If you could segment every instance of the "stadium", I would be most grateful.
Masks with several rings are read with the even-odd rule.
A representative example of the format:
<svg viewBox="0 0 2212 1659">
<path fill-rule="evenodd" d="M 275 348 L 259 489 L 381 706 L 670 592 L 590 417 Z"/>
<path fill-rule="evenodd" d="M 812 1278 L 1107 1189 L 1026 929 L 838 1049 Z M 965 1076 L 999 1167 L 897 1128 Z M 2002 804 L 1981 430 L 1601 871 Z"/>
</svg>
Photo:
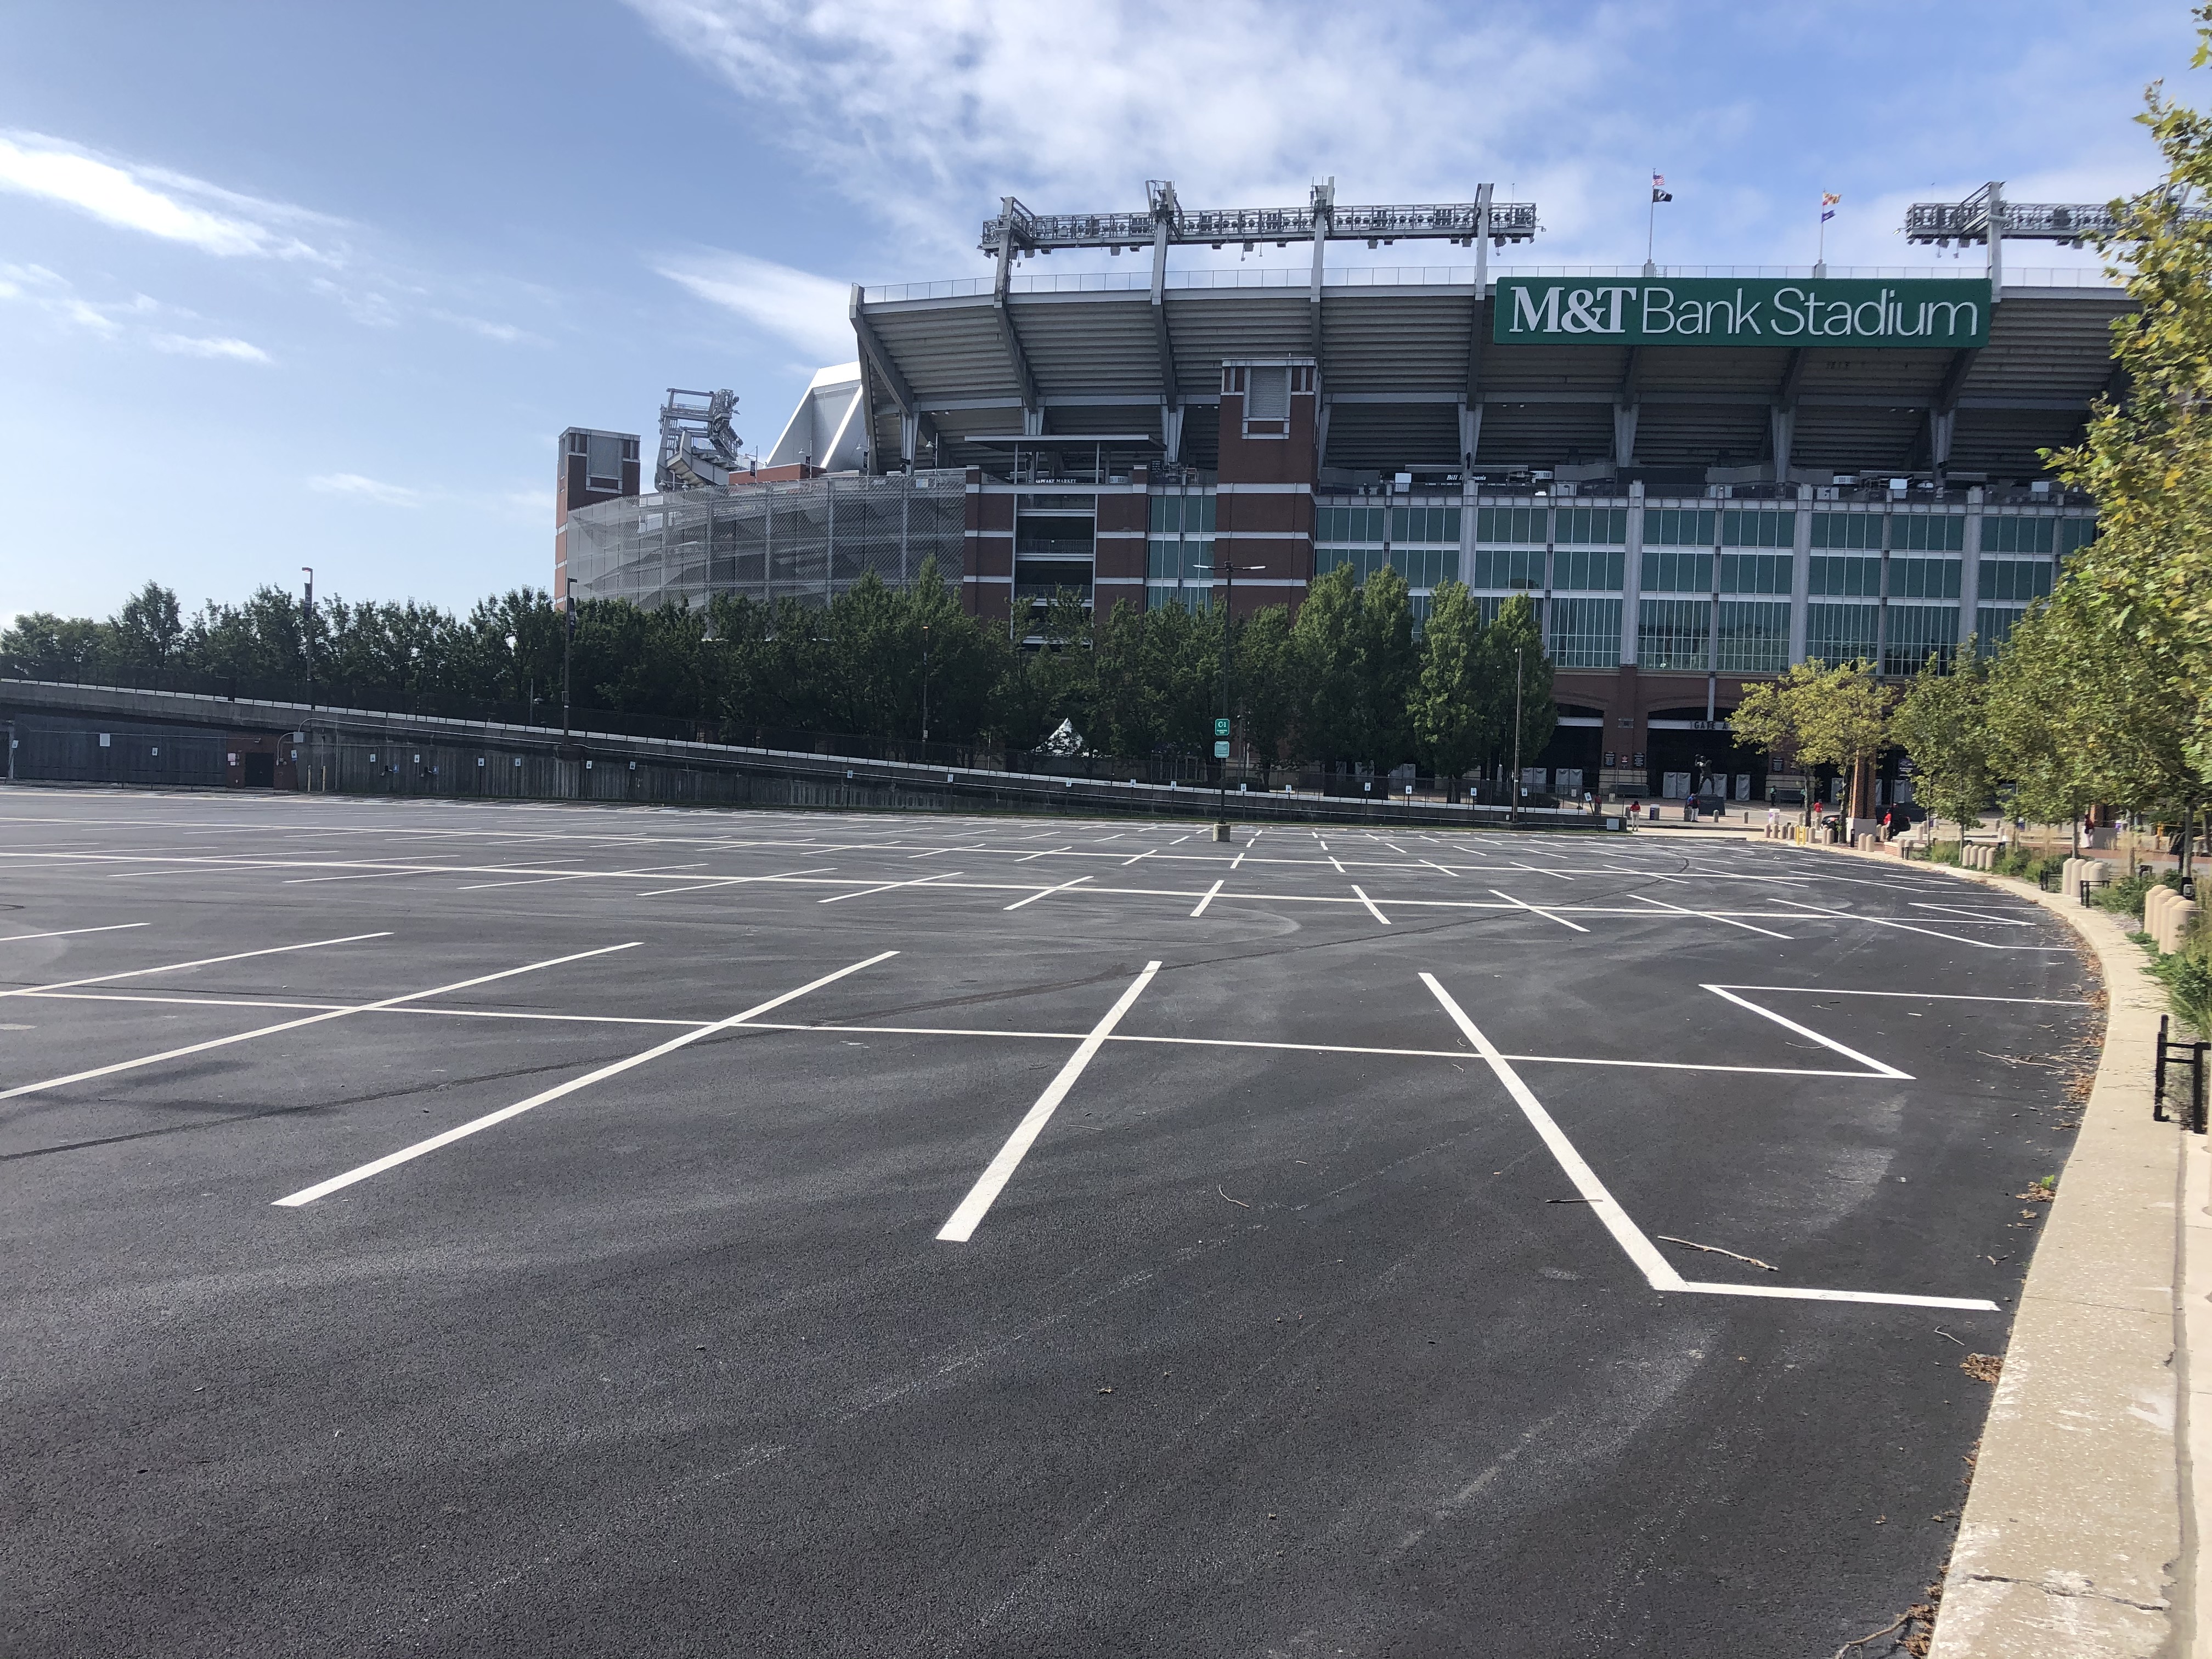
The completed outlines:
<svg viewBox="0 0 2212 1659">
<path fill-rule="evenodd" d="M 2092 507 L 2049 478 L 2041 452 L 2075 441 L 2096 398 L 2124 395 L 2110 337 L 2128 297 L 2100 272 L 2006 266 L 2007 241 L 2080 242 L 2106 226 L 2101 207 L 2008 203 L 2000 185 L 1910 211 L 1907 239 L 1978 256 L 1902 269 L 1492 265 L 1538 234 L 1536 208 L 1480 189 L 1463 204 L 1339 206 L 1331 184 L 1297 210 L 1188 210 L 1157 182 L 1142 212 L 1040 216 L 1009 197 L 981 230 L 991 276 L 852 289 L 855 363 L 821 374 L 765 458 L 738 458 L 706 408 L 671 395 L 654 490 L 577 489 L 585 434 L 564 434 L 558 584 L 574 577 L 578 595 L 698 604 L 715 592 L 824 600 L 869 572 L 898 584 L 933 556 L 972 611 L 1024 634 L 1037 602 L 1071 588 L 1093 605 L 1294 606 L 1315 577 L 1340 565 L 1401 571 L 1422 615 L 1437 583 L 1461 580 L 1492 611 L 1517 592 L 1536 601 L 1554 665 L 1560 728 L 1525 781 L 1560 794 L 1765 797 L 1765 757 L 1734 744 L 1727 720 L 1743 685 L 1804 659 L 1869 659 L 1899 677 L 1974 638 L 1990 649 L 2094 529 Z M 1331 242 L 1384 247 L 1437 240 L 1468 250 L 1471 266 L 1330 266 Z M 1176 247 L 1277 251 L 1310 245 L 1310 268 L 1172 269 Z M 1041 273 L 1036 258 L 1077 248 L 1131 257 L 1127 272 Z M 1909 799 L 1910 780 L 1887 777 L 1884 799 Z"/>
</svg>

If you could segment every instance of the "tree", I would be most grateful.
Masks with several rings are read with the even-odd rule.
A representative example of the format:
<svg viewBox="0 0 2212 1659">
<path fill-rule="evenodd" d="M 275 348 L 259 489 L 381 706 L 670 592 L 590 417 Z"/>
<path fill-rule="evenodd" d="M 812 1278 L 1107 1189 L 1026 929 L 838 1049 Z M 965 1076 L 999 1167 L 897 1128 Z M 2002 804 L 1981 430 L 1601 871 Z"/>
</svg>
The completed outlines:
<svg viewBox="0 0 2212 1659">
<path fill-rule="evenodd" d="M 2178 805 L 2192 819 L 2212 786 L 2212 225 L 2193 216 L 2212 186 L 2212 118 L 2168 100 L 2154 84 L 2139 121 L 2149 129 L 2166 161 L 2166 176 L 2148 191 L 2112 204 L 2117 229 L 2100 244 L 2136 305 L 2113 322 L 2115 356 L 2129 380 L 2126 398 L 2099 404 L 2079 444 L 2049 457 L 2059 477 L 2097 499 L 2099 536 L 2069 562 L 2065 580 L 2052 598 L 2053 625 L 2013 650 L 2094 639 L 2110 651 L 2071 691 L 2092 702 L 2092 721 L 2111 752 L 2099 754 L 2118 805 Z M 2196 68 L 2212 61 L 2212 5 L 2199 5 Z"/>
<path fill-rule="evenodd" d="M 1776 680 L 1745 686 L 1730 720 L 1736 742 L 1766 752 L 1770 774 L 1784 760 L 1795 764 L 1800 761 L 1799 711 L 1804 682 L 1818 678 L 1823 665 L 1816 661 L 1795 665 Z M 1811 807 L 1808 789 L 1803 810 L 1808 822 Z"/>
<path fill-rule="evenodd" d="M 118 661 L 133 666 L 165 666 L 178 652 L 185 634 L 177 594 L 155 581 L 149 580 L 109 622 L 109 634 Z"/>
<path fill-rule="evenodd" d="M 1277 605 L 1260 611 L 1242 624 L 1237 645 L 1237 684 L 1246 740 L 1261 760 L 1262 788 L 1267 787 L 1271 768 L 1284 758 L 1284 750 L 1296 731 L 1302 675 L 1297 641 L 1287 605 Z"/>
<path fill-rule="evenodd" d="M 1931 653 L 1896 712 L 1891 734 L 1914 760 L 1916 792 L 1933 813 L 1957 821 L 1962 847 L 1969 827 L 1996 799 L 1991 759 L 1992 741 L 1988 720 L 1989 672 L 1970 635 L 1953 672 L 1945 672 L 1938 655 Z"/>
<path fill-rule="evenodd" d="M 1492 687 L 1486 684 L 1485 627 L 1478 604 L 1462 583 L 1451 580 L 1436 588 L 1423 637 L 1419 674 L 1413 694 L 1411 712 L 1415 736 L 1435 775 L 1445 783 L 1449 800 L 1456 801 L 1461 777 L 1482 757 L 1490 741 Z"/>
<path fill-rule="evenodd" d="M 1311 583 L 1291 629 L 1294 645 L 1304 678 L 1298 725 L 1304 750 L 1309 758 L 1328 764 L 1358 758 L 1362 748 L 1360 725 L 1359 593 L 1350 567 L 1340 564 Z"/>
<path fill-rule="evenodd" d="M 106 651 L 106 634 L 101 625 L 86 618 L 65 618 L 51 613 L 33 612 L 19 616 L 9 628 L 0 633 L 0 652 L 19 659 L 33 677 L 74 675 L 95 666 Z"/>
<path fill-rule="evenodd" d="M 1847 817 L 1871 817 L 1874 768 L 1887 739 L 1894 694 L 1878 682 L 1871 664 L 1860 659 L 1829 669 L 1822 665 L 1797 688 L 1796 719 L 1801 758 L 1815 765 L 1832 765 L 1849 775 Z"/>
<path fill-rule="evenodd" d="M 1507 599 L 1484 637 L 1484 677 L 1489 687 L 1488 702 L 1497 759 L 1510 766 L 1517 759 L 1523 768 L 1547 747 L 1557 726 L 1558 714 L 1553 696 L 1553 667 L 1546 652 L 1534 600 L 1523 592 Z M 1517 775 L 1510 781 L 1516 799 L 1521 781 Z M 1516 701 L 1519 711 L 1519 727 L 1514 723 Z"/>
<path fill-rule="evenodd" d="M 1356 700 L 1354 713 L 1357 754 L 1379 776 L 1411 757 L 1415 748 L 1409 703 L 1419 670 L 1409 591 L 1403 575 L 1388 565 L 1372 573 L 1359 587 L 1355 631 Z"/>
</svg>

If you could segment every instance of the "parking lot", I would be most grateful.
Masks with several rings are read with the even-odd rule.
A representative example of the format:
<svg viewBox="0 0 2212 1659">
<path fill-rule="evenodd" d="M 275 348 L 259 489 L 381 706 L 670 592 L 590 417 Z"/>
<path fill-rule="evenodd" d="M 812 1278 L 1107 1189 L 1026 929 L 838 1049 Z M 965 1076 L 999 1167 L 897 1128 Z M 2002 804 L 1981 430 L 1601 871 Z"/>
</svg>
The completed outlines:
<svg viewBox="0 0 2212 1659">
<path fill-rule="evenodd" d="M 2000 1352 L 2042 1211 L 2014 1195 L 2062 1170 L 2074 1124 L 2068 1069 L 2100 1030 L 2092 984 L 2064 932 L 2033 906 L 1936 872 L 1747 841 L 1240 826 L 1225 846 L 1191 825 L 15 790 L 0 795 L 0 1492 L 11 1548 L 0 1650 L 15 1652 L 1828 1655 L 1918 1601 L 1945 1559 L 1989 1393 L 1959 1362 Z"/>
</svg>

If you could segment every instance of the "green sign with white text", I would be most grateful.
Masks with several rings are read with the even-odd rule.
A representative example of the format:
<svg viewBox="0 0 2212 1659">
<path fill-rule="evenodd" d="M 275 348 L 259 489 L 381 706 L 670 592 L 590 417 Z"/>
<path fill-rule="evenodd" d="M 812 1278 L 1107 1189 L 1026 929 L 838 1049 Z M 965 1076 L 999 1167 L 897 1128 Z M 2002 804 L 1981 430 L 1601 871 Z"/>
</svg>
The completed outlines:
<svg viewBox="0 0 2212 1659">
<path fill-rule="evenodd" d="M 1987 344 L 1992 293 L 1987 279 L 1775 279 L 1679 278 L 1626 280 L 1506 276 L 1496 285 L 1492 340 L 1498 344 L 1633 344 L 1711 346 L 1963 349 Z"/>
</svg>

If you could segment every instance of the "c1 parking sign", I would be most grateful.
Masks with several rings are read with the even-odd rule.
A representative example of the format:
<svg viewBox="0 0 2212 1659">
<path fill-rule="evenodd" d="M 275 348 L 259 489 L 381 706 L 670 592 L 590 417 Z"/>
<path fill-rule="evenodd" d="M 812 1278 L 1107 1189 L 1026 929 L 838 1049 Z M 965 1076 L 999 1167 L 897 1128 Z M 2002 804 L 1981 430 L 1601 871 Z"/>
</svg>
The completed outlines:
<svg viewBox="0 0 2212 1659">
<path fill-rule="evenodd" d="M 1217 717 L 1213 722 L 1213 734 L 1218 738 L 1226 738 L 1231 735 L 1231 720 L 1226 717 Z"/>
</svg>

